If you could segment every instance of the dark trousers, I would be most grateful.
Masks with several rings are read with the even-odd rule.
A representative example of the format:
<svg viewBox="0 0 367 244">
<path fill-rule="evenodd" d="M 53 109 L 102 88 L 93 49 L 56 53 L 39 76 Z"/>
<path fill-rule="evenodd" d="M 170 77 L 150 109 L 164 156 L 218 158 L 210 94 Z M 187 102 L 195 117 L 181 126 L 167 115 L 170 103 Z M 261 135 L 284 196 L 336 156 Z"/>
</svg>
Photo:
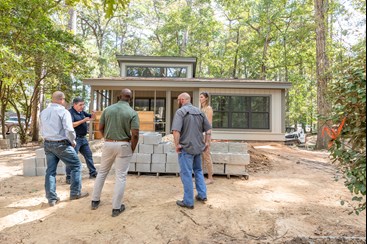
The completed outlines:
<svg viewBox="0 0 367 244">
<path fill-rule="evenodd" d="M 97 174 L 96 168 L 95 167 L 93 161 L 92 151 L 91 150 L 87 139 L 85 138 L 87 137 L 78 137 L 77 135 L 76 141 L 76 145 L 74 149 L 75 149 L 76 153 L 80 152 L 83 156 L 86 162 L 87 168 L 88 166 L 90 176 Z M 69 179 L 70 179 L 70 172 L 71 172 L 70 168 L 66 166 L 66 178 Z"/>
</svg>

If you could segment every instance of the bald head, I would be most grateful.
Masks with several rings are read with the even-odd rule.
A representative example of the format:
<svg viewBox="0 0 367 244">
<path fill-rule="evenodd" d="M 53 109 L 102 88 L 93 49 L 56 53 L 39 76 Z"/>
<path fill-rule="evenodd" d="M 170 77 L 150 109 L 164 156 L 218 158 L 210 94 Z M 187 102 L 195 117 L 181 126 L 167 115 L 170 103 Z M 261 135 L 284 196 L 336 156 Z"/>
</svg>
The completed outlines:
<svg viewBox="0 0 367 244">
<path fill-rule="evenodd" d="M 178 97 L 177 101 L 178 100 L 179 107 L 188 103 L 190 103 L 191 98 L 189 94 L 187 93 L 181 93 Z"/>
<path fill-rule="evenodd" d="M 132 97 L 132 93 L 130 89 L 123 89 L 120 94 L 120 99 L 121 101 L 125 101 L 129 102 Z"/>
<path fill-rule="evenodd" d="M 64 93 L 60 91 L 57 91 L 53 93 L 52 96 L 52 102 L 54 103 L 63 104 L 65 99 L 65 97 Z"/>
</svg>

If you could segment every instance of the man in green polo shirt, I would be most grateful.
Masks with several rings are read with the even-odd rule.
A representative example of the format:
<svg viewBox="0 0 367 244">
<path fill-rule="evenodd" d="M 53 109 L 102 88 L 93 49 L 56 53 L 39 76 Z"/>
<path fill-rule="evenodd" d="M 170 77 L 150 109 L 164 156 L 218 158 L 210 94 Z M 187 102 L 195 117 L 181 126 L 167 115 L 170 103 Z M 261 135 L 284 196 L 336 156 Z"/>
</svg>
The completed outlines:
<svg viewBox="0 0 367 244">
<path fill-rule="evenodd" d="M 94 186 L 91 205 L 92 210 L 96 210 L 100 203 L 100 197 L 104 183 L 113 163 L 115 162 L 115 172 L 116 170 L 114 193 L 112 203 L 112 217 L 115 217 L 125 210 L 125 206 L 122 201 L 125 188 L 126 178 L 133 153 L 137 145 L 139 138 L 139 120 L 137 112 L 130 107 L 129 103 L 133 93 L 128 88 L 121 91 L 119 102 L 108 107 L 102 113 L 99 124 L 99 129 L 103 134 L 105 141 L 102 150 L 101 165 Z"/>
</svg>

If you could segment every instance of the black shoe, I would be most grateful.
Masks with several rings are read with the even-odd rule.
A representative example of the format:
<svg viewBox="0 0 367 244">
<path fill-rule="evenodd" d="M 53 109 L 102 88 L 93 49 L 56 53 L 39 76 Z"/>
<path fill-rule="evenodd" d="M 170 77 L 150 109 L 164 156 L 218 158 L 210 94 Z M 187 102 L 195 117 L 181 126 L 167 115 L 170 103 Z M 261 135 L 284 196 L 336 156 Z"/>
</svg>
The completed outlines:
<svg viewBox="0 0 367 244">
<path fill-rule="evenodd" d="M 97 173 L 93 173 L 95 174 L 91 174 L 89 177 L 89 179 L 93 179 L 97 178 Z"/>
<path fill-rule="evenodd" d="M 95 210 L 99 207 L 100 201 L 91 201 L 91 209 L 94 210 Z"/>
<path fill-rule="evenodd" d="M 112 212 L 112 217 L 116 217 L 120 215 L 125 209 L 125 205 L 123 204 L 122 203 L 120 209 L 113 209 Z"/>
<path fill-rule="evenodd" d="M 65 183 L 70 185 L 71 183 L 71 179 L 67 178 L 66 177 Z"/>
<path fill-rule="evenodd" d="M 207 200 L 207 198 L 202 198 L 197 195 L 196 195 L 195 199 L 198 201 L 202 202 L 206 202 Z"/>
<path fill-rule="evenodd" d="M 60 198 L 58 196 L 56 200 L 51 200 L 48 202 L 50 207 L 52 207 L 56 205 L 56 204 L 60 202 Z"/>
<path fill-rule="evenodd" d="M 70 200 L 74 200 L 82 198 L 89 196 L 89 193 L 85 192 L 82 192 L 78 195 L 72 195 L 70 196 Z"/>
<path fill-rule="evenodd" d="M 184 202 L 180 200 L 177 200 L 176 203 L 178 206 L 190 209 L 194 209 L 194 206 L 191 206 L 184 204 Z"/>
</svg>

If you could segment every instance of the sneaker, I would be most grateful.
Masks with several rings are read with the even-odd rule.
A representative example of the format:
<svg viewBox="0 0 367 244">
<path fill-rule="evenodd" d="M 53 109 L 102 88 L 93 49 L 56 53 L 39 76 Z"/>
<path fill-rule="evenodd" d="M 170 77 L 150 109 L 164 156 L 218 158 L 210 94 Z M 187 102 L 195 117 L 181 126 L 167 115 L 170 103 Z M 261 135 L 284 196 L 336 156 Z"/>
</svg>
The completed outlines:
<svg viewBox="0 0 367 244">
<path fill-rule="evenodd" d="M 82 192 L 78 195 L 72 195 L 70 196 L 70 200 L 74 200 L 82 198 L 89 196 L 89 193 L 85 192 Z"/>
<path fill-rule="evenodd" d="M 194 206 L 190 206 L 185 204 L 183 201 L 179 200 L 177 200 L 176 203 L 178 206 L 190 209 L 194 209 Z"/>
<path fill-rule="evenodd" d="M 206 202 L 207 200 L 206 196 L 205 198 L 198 197 L 200 196 L 198 195 L 196 195 L 195 199 L 198 201 L 202 202 Z"/>
<path fill-rule="evenodd" d="M 99 207 L 100 201 L 91 201 L 91 209 L 94 210 L 95 210 Z"/>
<path fill-rule="evenodd" d="M 71 179 L 70 178 L 66 178 L 65 183 L 70 185 L 71 183 Z"/>
<path fill-rule="evenodd" d="M 125 209 L 125 205 L 123 204 L 122 203 L 120 209 L 113 209 L 112 212 L 112 217 L 116 217 L 120 215 Z"/>
<path fill-rule="evenodd" d="M 60 202 L 60 198 L 58 196 L 56 200 L 51 200 L 48 202 L 50 207 L 52 207 L 56 205 L 56 204 Z"/>
</svg>

